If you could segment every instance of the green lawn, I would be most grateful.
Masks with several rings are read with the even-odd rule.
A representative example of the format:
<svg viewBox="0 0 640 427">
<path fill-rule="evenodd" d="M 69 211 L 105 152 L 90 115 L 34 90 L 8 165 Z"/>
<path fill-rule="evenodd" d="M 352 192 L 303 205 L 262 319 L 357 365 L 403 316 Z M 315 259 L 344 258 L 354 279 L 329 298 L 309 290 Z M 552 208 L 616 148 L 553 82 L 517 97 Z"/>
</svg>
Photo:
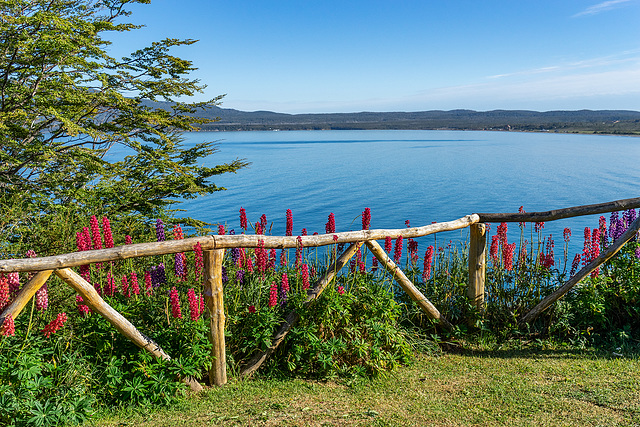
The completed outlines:
<svg viewBox="0 0 640 427">
<path fill-rule="evenodd" d="M 298 380 L 251 380 L 242 382 L 232 379 L 224 388 L 214 388 L 185 399 L 179 404 L 167 409 L 129 410 L 101 415 L 90 424 L 100 426 L 184 426 L 201 425 L 316 426 L 327 425 L 366 426 L 424 425 L 441 426 L 503 425 L 526 426 L 640 426 L 640 360 L 636 357 L 615 357 L 592 351 L 568 350 L 491 350 L 419 357 L 413 365 L 400 368 L 384 378 L 352 384 Z"/>
</svg>

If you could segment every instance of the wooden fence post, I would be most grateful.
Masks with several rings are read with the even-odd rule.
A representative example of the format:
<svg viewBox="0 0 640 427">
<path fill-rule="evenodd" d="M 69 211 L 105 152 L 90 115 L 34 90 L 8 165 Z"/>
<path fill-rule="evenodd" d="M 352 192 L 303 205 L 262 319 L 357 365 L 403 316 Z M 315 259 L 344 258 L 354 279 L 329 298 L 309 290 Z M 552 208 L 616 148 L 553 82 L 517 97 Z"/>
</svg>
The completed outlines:
<svg viewBox="0 0 640 427">
<path fill-rule="evenodd" d="M 222 267 L 224 255 L 224 249 L 217 249 L 203 251 L 204 259 L 204 290 L 205 302 L 207 307 L 210 325 L 209 339 L 212 345 L 211 355 L 212 357 L 212 363 L 209 373 L 209 381 L 210 385 L 221 386 L 227 384 L 225 341 L 224 331 L 225 323 L 222 278 Z"/>
<path fill-rule="evenodd" d="M 469 283 L 467 295 L 471 302 L 479 311 L 483 309 L 484 303 L 484 293 L 486 266 L 486 229 L 485 225 L 481 223 L 470 225 L 470 240 L 468 261 L 469 277 Z"/>
</svg>

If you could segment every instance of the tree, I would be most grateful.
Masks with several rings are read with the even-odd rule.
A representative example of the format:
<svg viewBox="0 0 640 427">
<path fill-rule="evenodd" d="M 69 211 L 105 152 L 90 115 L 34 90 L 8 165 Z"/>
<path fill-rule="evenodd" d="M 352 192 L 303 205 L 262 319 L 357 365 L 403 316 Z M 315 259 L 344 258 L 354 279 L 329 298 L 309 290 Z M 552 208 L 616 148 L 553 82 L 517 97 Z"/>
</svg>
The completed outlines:
<svg viewBox="0 0 640 427">
<path fill-rule="evenodd" d="M 164 39 L 118 60 L 106 54 L 107 41 L 102 34 L 135 30 L 138 26 L 120 21 L 131 13 L 125 8 L 132 3 L 148 3 L 150 0 L 0 0 L 0 204 L 20 206 L 20 210 L 41 218 L 63 208 L 100 209 L 102 213 L 113 215 L 139 214 L 148 219 L 170 214 L 170 206 L 181 198 L 191 198 L 221 190 L 209 179 L 219 174 L 236 171 L 248 164 L 241 160 L 211 167 L 201 166 L 197 163 L 217 150 L 214 142 L 201 143 L 191 147 L 183 146 L 181 134 L 209 121 L 196 117 L 198 112 L 219 103 L 221 97 L 202 103 L 181 103 L 178 98 L 202 92 L 205 86 L 186 76 L 194 69 L 192 63 L 170 55 L 171 48 L 193 44 L 194 40 Z M 126 147 L 127 155 L 124 159 L 113 159 L 106 155 L 116 145 Z M 164 108 L 156 108 L 160 100 Z"/>
</svg>

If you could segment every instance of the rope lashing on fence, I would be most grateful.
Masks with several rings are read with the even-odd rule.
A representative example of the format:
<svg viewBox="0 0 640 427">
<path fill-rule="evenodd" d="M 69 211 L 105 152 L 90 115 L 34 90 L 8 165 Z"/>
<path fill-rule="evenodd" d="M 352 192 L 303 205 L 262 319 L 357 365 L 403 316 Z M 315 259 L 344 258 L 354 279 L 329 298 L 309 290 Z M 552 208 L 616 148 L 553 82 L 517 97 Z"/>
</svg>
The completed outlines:
<svg viewBox="0 0 640 427">
<path fill-rule="evenodd" d="M 421 227 L 398 229 L 387 229 L 365 230 L 306 236 L 228 235 L 212 235 L 188 238 L 180 240 L 125 245 L 112 248 L 78 252 L 46 257 L 4 260 L 0 260 L 0 272 L 23 272 L 59 269 L 103 262 L 115 261 L 138 257 L 193 251 L 194 247 L 199 241 L 203 250 L 235 248 L 255 248 L 259 247 L 280 249 L 297 247 L 299 237 L 304 247 L 312 247 L 327 246 L 336 244 L 361 242 L 371 240 L 382 240 L 389 236 L 395 237 L 412 238 L 424 236 L 440 232 L 461 229 L 479 222 L 479 215 L 473 214 L 451 221 L 432 224 Z"/>
</svg>

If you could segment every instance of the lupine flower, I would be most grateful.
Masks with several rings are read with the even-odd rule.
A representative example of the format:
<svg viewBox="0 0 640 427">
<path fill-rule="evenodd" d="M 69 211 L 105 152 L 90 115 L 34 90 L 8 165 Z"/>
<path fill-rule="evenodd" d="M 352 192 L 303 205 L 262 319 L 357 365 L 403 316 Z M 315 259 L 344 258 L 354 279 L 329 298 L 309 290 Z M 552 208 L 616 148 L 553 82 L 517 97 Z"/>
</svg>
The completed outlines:
<svg viewBox="0 0 640 427">
<path fill-rule="evenodd" d="M 423 273 L 422 278 L 425 283 L 430 279 L 433 259 L 434 247 L 430 245 L 427 249 L 424 256 Z"/>
<path fill-rule="evenodd" d="M 307 236 L 308 234 L 306 227 L 305 229 L 304 227 L 301 231 L 301 236 Z"/>
<path fill-rule="evenodd" d="M 630 210 L 626 210 L 623 214 L 623 222 L 625 229 L 629 227 L 629 226 L 636 218 L 636 213 L 635 209 L 628 209 Z"/>
<path fill-rule="evenodd" d="M 246 263 L 246 255 L 245 250 L 244 248 L 240 248 L 240 255 L 238 259 L 237 264 L 238 268 L 244 268 Z"/>
<path fill-rule="evenodd" d="M 337 288 L 337 292 L 341 295 L 343 295 L 345 292 L 345 288 L 341 285 L 340 284 Z"/>
<path fill-rule="evenodd" d="M 261 222 L 256 222 L 255 227 L 255 232 L 257 235 L 264 234 L 264 229 Z"/>
<path fill-rule="evenodd" d="M 182 281 L 182 277 L 184 273 L 184 266 L 183 259 L 180 253 L 176 253 L 174 257 L 175 261 L 174 262 L 174 270 L 175 274 L 178 278 L 178 281 Z"/>
<path fill-rule="evenodd" d="M 582 259 L 583 265 L 587 265 L 591 260 L 591 231 L 589 227 L 585 227 L 584 232 L 584 242 Z"/>
<path fill-rule="evenodd" d="M 408 228 L 410 228 L 410 220 L 406 219 L 408 220 L 405 220 L 405 226 Z"/>
<path fill-rule="evenodd" d="M 503 246 L 503 257 L 504 267 L 507 271 L 511 271 L 513 268 L 513 257 L 515 250 L 516 246 L 516 242 L 511 244 L 507 244 Z"/>
<path fill-rule="evenodd" d="M 36 253 L 33 249 L 29 249 L 25 254 L 26 257 L 29 258 L 34 258 L 36 257 Z M 34 277 L 36 273 L 34 272 L 29 272 L 28 275 L 28 280 L 30 280 Z"/>
<path fill-rule="evenodd" d="M 116 289 L 115 285 L 111 272 L 107 272 L 107 284 L 104 291 L 106 296 L 107 295 L 111 296 L 115 294 Z"/>
<path fill-rule="evenodd" d="M 356 269 L 357 261 L 355 258 L 352 258 L 349 262 L 349 271 L 350 273 L 354 273 Z"/>
<path fill-rule="evenodd" d="M 175 286 L 171 288 L 170 295 L 171 313 L 173 318 L 175 318 L 182 319 L 182 315 L 180 306 L 179 295 L 177 290 Z"/>
<path fill-rule="evenodd" d="M 361 262 L 358 262 L 358 266 L 360 274 L 361 273 L 365 273 L 366 271 L 366 265 L 363 261 L 359 261 Z"/>
<path fill-rule="evenodd" d="M 10 272 L 12 273 L 8 273 L 8 278 L 7 278 L 9 289 L 10 297 L 13 298 L 19 292 L 20 286 L 20 282 L 19 273 L 17 272 Z"/>
<path fill-rule="evenodd" d="M 301 265 L 301 273 L 303 286 L 302 286 L 304 290 L 308 289 L 310 287 L 308 266 L 306 263 Z"/>
<path fill-rule="evenodd" d="M 15 326 L 13 316 L 14 315 L 10 314 L 5 317 L 1 327 L 0 330 L 0 335 L 5 336 L 15 336 Z"/>
<path fill-rule="evenodd" d="M 548 269 L 555 265 L 554 248 L 555 244 L 551 234 L 547 240 L 546 249 L 546 254 L 544 258 L 543 266 Z"/>
<path fill-rule="evenodd" d="M 281 280 L 281 284 L 280 288 L 281 292 L 281 305 L 285 305 L 287 301 L 287 296 L 289 292 L 290 288 L 289 286 L 288 277 L 286 273 L 285 274 L 284 272 Z"/>
<path fill-rule="evenodd" d="M 395 243 L 394 252 L 394 259 L 397 264 L 400 260 L 402 256 L 403 242 L 403 238 L 400 234 L 396 239 Z"/>
<path fill-rule="evenodd" d="M 132 237 L 129 235 L 125 235 L 125 245 L 129 245 L 132 244 Z"/>
<path fill-rule="evenodd" d="M 203 295 L 199 293 L 198 298 L 199 304 L 199 308 L 200 314 L 204 313 L 205 309 L 205 300 Z"/>
<path fill-rule="evenodd" d="M 293 228 L 293 224 L 292 213 L 291 209 L 287 209 L 286 214 L 286 236 L 292 236 Z"/>
<path fill-rule="evenodd" d="M 534 226 L 534 229 L 536 233 L 541 231 L 544 227 L 545 226 L 545 222 L 536 222 Z"/>
<path fill-rule="evenodd" d="M 165 241 L 166 237 L 165 235 L 164 224 L 162 220 L 161 219 L 157 219 L 156 224 L 156 234 L 157 240 L 158 242 Z"/>
<path fill-rule="evenodd" d="M 385 237 L 384 250 L 388 253 L 390 253 L 393 247 L 393 241 L 391 236 L 387 236 Z"/>
<path fill-rule="evenodd" d="M 619 218 L 618 212 L 612 212 L 610 217 L 609 234 L 610 239 L 611 238 L 612 242 L 617 240 L 624 232 L 624 224 L 623 220 Z"/>
<path fill-rule="evenodd" d="M 570 277 L 572 277 L 575 273 L 580 263 L 581 257 L 579 253 L 577 253 L 574 257 L 570 273 Z"/>
<path fill-rule="evenodd" d="M 245 260 L 246 268 L 249 273 L 253 273 L 254 270 L 251 258 L 249 257 L 248 256 Z"/>
<path fill-rule="evenodd" d="M 377 271 L 378 267 L 378 259 L 374 256 L 372 259 L 372 266 L 371 271 L 373 272 Z"/>
<path fill-rule="evenodd" d="M 365 208 L 362 214 L 362 230 L 368 230 L 370 226 L 371 216 L 370 208 L 366 207 L 368 208 Z"/>
<path fill-rule="evenodd" d="M 277 304 L 277 299 L 278 287 L 276 282 L 272 280 L 270 287 L 270 291 L 268 304 L 269 308 L 274 308 Z"/>
<path fill-rule="evenodd" d="M 277 252 L 275 248 L 271 248 L 270 250 L 269 257 L 268 265 L 268 269 L 273 270 L 275 269 L 276 260 L 277 256 Z"/>
<path fill-rule="evenodd" d="M 265 214 L 262 214 L 260 218 L 260 222 L 262 227 L 263 232 L 267 233 L 266 232 L 268 223 L 267 218 Z"/>
<path fill-rule="evenodd" d="M 494 235 L 493 237 L 492 235 L 492 241 L 490 247 L 490 256 L 492 261 L 494 265 L 494 266 L 499 263 L 498 258 L 499 242 L 500 240 L 498 235 Z"/>
<path fill-rule="evenodd" d="M 333 213 L 330 213 L 328 217 L 328 221 L 325 226 L 325 230 L 326 234 L 331 234 L 335 233 L 336 228 L 335 227 L 335 218 Z"/>
<path fill-rule="evenodd" d="M 640 246 L 637 246 L 635 250 L 635 254 L 636 258 L 640 260 Z"/>
<path fill-rule="evenodd" d="M 131 287 L 131 291 L 135 296 L 139 295 L 140 291 L 137 275 L 135 271 L 134 271 L 130 273 Z"/>
<path fill-rule="evenodd" d="M 187 292 L 187 297 L 189 302 L 190 314 L 190 319 L 195 322 L 200 316 L 199 302 L 196 296 L 193 288 L 190 288 Z"/>
<path fill-rule="evenodd" d="M 499 239 L 500 244 L 504 247 L 507 243 L 507 233 L 508 227 L 506 222 L 503 222 L 497 226 L 497 235 Z"/>
<path fill-rule="evenodd" d="M 90 309 L 87 305 L 83 304 L 83 297 L 79 295 L 76 295 L 76 301 L 78 310 L 81 316 L 86 316 L 90 313 Z"/>
<path fill-rule="evenodd" d="M 164 263 L 160 263 L 156 268 L 157 275 L 158 281 L 158 286 L 162 285 L 167 283 L 167 281 Z"/>
<path fill-rule="evenodd" d="M 47 310 L 48 306 L 48 285 L 44 284 L 37 292 L 36 290 L 35 299 L 35 303 L 37 311 L 43 311 Z"/>
<path fill-rule="evenodd" d="M 99 224 L 96 216 L 94 214 L 90 219 L 91 232 L 92 236 L 93 244 L 93 249 L 102 249 L 102 243 Z"/>
<path fill-rule="evenodd" d="M 600 253 L 600 230 L 596 228 L 597 229 L 593 229 L 591 242 L 590 259 L 592 260 L 598 257 Z M 591 272 L 590 275 L 593 278 L 598 277 L 600 269 L 598 267 Z"/>
<path fill-rule="evenodd" d="M 128 280 L 126 275 L 123 275 L 121 281 L 121 292 L 124 296 L 129 297 L 130 297 L 130 292 L 129 287 Z"/>
<path fill-rule="evenodd" d="M 67 314 L 63 312 L 58 314 L 56 318 L 47 325 L 42 331 L 45 337 L 49 338 L 53 334 L 63 327 L 64 324 L 67 320 Z"/>
<path fill-rule="evenodd" d="M 97 282 L 93 284 L 94 288 L 98 294 L 98 295 L 102 296 L 103 295 L 103 291 L 102 286 L 99 282 Z"/>
<path fill-rule="evenodd" d="M 197 242 L 194 247 L 195 261 L 194 273 L 196 281 L 199 282 L 202 278 L 204 266 L 203 257 L 203 251 L 200 242 Z M 232 255 L 233 257 L 233 250 Z M 238 248 L 233 248 L 236 249 Z"/>
<path fill-rule="evenodd" d="M 180 240 L 184 239 L 184 236 L 183 231 L 180 225 L 178 224 L 174 226 L 173 230 L 174 240 Z"/>
<path fill-rule="evenodd" d="M 147 295 L 152 295 L 153 293 L 153 284 L 151 274 L 149 271 L 145 271 L 144 277 L 145 289 Z"/>
<path fill-rule="evenodd" d="M 225 229 L 225 225 L 223 224 L 219 224 L 218 227 L 218 235 L 225 235 L 226 230 Z"/>
<path fill-rule="evenodd" d="M 235 247 L 231 249 L 231 257 L 234 263 L 238 264 L 237 263 L 241 256 L 241 252 L 240 248 Z"/>
<path fill-rule="evenodd" d="M 223 283 L 229 282 L 228 281 L 228 277 L 227 268 L 223 265 L 221 268 L 221 278 Z"/>
<path fill-rule="evenodd" d="M 569 243 L 570 239 L 572 233 L 570 228 L 564 228 L 563 234 L 563 238 L 565 243 Z M 603 218 L 605 217 L 600 217 Z"/>
<path fill-rule="evenodd" d="M 243 230 L 246 231 L 248 226 L 247 220 L 246 213 L 245 209 L 241 207 L 239 211 L 240 213 L 240 225 Z"/>
<path fill-rule="evenodd" d="M 411 260 L 413 264 L 416 264 L 418 259 L 418 243 L 415 239 L 409 238 L 408 241 L 408 251 L 410 255 Z"/>
<path fill-rule="evenodd" d="M 302 242 L 301 236 L 297 236 L 297 241 L 295 259 L 295 265 L 296 269 L 298 269 L 300 265 L 302 258 L 303 243 Z"/>
<path fill-rule="evenodd" d="M 242 285 L 245 273 L 245 271 L 240 269 L 236 271 L 236 283 L 240 285 Z"/>
<path fill-rule="evenodd" d="M 249 313 L 253 314 L 256 313 L 256 309 L 254 305 L 249 305 L 247 308 L 249 312 Z"/>
<path fill-rule="evenodd" d="M 9 304 L 10 300 L 10 296 L 8 280 L 6 276 L 2 273 L 0 273 L 0 312 Z"/>
<path fill-rule="evenodd" d="M 264 247 L 264 240 L 259 239 L 258 243 L 258 247 L 255 251 L 256 263 L 257 268 L 260 273 L 264 273 L 267 268 L 268 256 L 267 252 Z"/>
<path fill-rule="evenodd" d="M 522 265 L 526 264 L 528 254 L 527 251 L 527 246 L 528 242 L 525 240 L 524 244 L 521 246 L 519 254 L 519 264 Z"/>
<path fill-rule="evenodd" d="M 114 243 L 109 219 L 107 217 L 103 217 L 102 219 L 104 238 L 104 244 L 105 248 L 112 248 L 114 247 Z"/>
</svg>

